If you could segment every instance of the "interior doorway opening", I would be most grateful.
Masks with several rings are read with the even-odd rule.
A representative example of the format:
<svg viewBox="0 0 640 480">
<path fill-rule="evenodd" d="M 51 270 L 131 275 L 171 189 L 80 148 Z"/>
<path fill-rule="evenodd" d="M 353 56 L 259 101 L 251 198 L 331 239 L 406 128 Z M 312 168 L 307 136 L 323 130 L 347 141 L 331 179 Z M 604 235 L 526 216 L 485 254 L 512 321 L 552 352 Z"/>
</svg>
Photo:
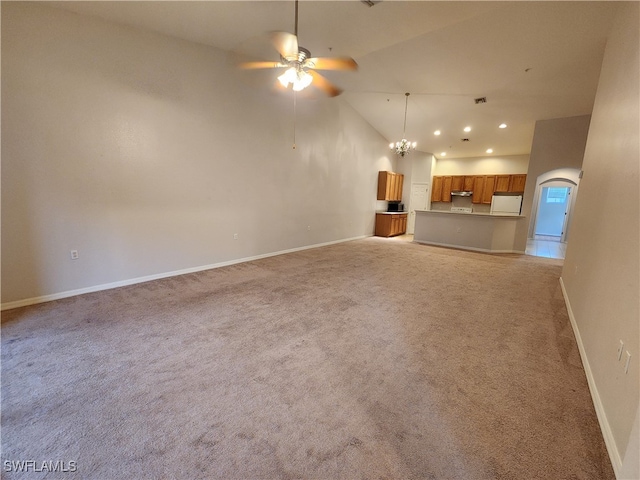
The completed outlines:
<svg viewBox="0 0 640 480">
<path fill-rule="evenodd" d="M 540 175 L 537 180 L 532 207 L 527 244 L 526 253 L 532 255 L 564 259 L 570 229 L 572 210 L 575 203 L 581 173 L 580 169 L 573 169 L 563 168 Z"/>
<path fill-rule="evenodd" d="M 566 228 L 566 221 L 568 217 L 568 210 L 570 203 L 571 187 L 563 186 L 544 186 L 541 191 L 540 200 L 535 228 L 535 235 L 555 238 L 559 241 L 563 240 L 563 235 Z"/>
</svg>

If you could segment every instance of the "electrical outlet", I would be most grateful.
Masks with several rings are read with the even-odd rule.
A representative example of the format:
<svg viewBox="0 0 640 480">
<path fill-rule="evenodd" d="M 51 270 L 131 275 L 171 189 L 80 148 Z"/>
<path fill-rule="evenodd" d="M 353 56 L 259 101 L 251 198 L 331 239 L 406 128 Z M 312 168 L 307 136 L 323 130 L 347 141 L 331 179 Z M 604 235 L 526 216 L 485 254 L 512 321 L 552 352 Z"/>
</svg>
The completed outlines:
<svg viewBox="0 0 640 480">
<path fill-rule="evenodd" d="M 238 233 L 234 233 L 233 235 L 233 239 L 236 240 L 238 240 L 239 236 L 238 237 Z"/>
<path fill-rule="evenodd" d="M 617 351 L 617 360 L 620 361 L 622 357 L 622 354 L 624 350 L 624 344 L 622 340 L 621 341 L 620 339 L 619 344 Z"/>
<path fill-rule="evenodd" d="M 626 351 L 625 354 L 625 359 L 626 357 L 624 369 L 625 374 L 628 373 L 630 363 L 631 355 L 629 351 Z"/>
<path fill-rule="evenodd" d="M 79 255 L 78 250 L 71 250 L 70 253 L 70 258 L 73 260 L 75 260 L 79 258 Z"/>
<path fill-rule="evenodd" d="M 311 230 L 311 226 L 307 226 L 307 230 L 310 231 Z"/>
</svg>

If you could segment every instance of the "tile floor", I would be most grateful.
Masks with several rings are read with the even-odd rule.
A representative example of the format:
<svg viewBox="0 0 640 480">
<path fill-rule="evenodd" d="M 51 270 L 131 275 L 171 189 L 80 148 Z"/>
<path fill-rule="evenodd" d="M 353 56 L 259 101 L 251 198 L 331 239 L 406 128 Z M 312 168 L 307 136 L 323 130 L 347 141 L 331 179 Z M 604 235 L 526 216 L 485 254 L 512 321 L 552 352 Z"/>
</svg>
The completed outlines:
<svg viewBox="0 0 640 480">
<path fill-rule="evenodd" d="M 536 235 L 534 239 L 528 239 L 525 254 L 533 256 L 561 259 L 565 259 L 566 243 L 559 242 L 561 237 Z M 400 241 L 413 241 L 413 235 L 409 234 L 406 234 L 390 238 Z"/>
<path fill-rule="evenodd" d="M 560 237 L 550 236 L 535 235 L 534 239 L 528 239 L 525 253 L 528 255 L 551 258 L 564 259 L 566 250 L 566 243 L 560 242 Z"/>
</svg>

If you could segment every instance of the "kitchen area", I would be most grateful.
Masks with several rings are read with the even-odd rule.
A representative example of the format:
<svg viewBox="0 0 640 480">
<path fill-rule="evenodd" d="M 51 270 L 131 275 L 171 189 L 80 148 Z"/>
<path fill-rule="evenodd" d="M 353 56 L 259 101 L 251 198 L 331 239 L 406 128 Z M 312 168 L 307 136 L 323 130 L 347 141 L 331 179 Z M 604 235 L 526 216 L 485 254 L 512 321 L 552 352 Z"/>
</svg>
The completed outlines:
<svg viewBox="0 0 640 480">
<path fill-rule="evenodd" d="M 518 224 L 526 220 L 521 214 L 522 202 L 526 180 L 526 174 L 490 174 L 488 175 L 456 175 L 434 176 L 431 194 L 431 210 L 416 210 L 414 241 L 420 243 L 450 247 L 493 253 L 524 253 L 515 249 L 514 244 Z"/>
<path fill-rule="evenodd" d="M 432 177 L 430 209 L 415 209 L 414 242 L 419 243 L 493 253 L 524 253 L 514 247 L 516 231 L 520 223 L 526 220 L 521 214 L 522 203 L 526 181 L 526 174 L 495 174 L 479 175 L 436 175 Z M 387 212 L 376 212 L 376 235 L 387 237 L 406 233 L 407 214 L 402 203 L 402 187 L 403 175 L 392 172 L 379 172 L 378 200 L 387 200 L 388 204 Z"/>
</svg>

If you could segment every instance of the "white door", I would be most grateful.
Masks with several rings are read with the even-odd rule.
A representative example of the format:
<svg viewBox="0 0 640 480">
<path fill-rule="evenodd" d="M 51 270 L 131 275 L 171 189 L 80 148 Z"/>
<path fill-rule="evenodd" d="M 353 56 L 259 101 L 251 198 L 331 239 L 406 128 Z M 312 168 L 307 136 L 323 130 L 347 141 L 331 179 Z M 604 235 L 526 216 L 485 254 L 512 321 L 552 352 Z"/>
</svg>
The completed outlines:
<svg viewBox="0 0 640 480">
<path fill-rule="evenodd" d="M 411 185 L 411 193 L 409 205 L 409 211 L 407 227 L 407 234 L 414 234 L 415 224 L 415 210 L 427 210 L 427 205 L 429 184 L 423 183 L 416 183 Z"/>
<path fill-rule="evenodd" d="M 571 202 L 571 192 L 572 188 L 568 186 L 541 186 L 540 197 L 537 213 L 534 234 L 539 235 L 557 237 L 559 241 L 566 242 L 567 223 Z"/>
</svg>

